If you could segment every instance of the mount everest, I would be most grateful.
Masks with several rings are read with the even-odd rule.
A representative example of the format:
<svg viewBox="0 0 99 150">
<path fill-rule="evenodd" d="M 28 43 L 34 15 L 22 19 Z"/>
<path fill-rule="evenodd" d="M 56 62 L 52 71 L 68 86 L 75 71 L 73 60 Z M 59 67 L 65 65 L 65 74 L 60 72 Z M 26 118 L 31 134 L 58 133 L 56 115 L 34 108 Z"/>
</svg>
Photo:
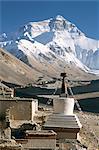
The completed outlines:
<svg viewBox="0 0 99 150">
<path fill-rule="evenodd" d="M 85 34 L 80 31 L 75 25 L 68 21 L 64 18 L 59 15 L 54 18 L 38 22 L 30 22 L 27 24 L 21 27 L 17 32 L 12 35 L 8 37 L 5 33 L 0 36 L 0 47 L 7 50 L 9 52 L 27 64 L 32 68 L 37 70 L 50 76 L 58 76 L 60 72 L 66 68 L 66 72 L 68 72 L 68 68 L 69 69 L 73 70 L 68 74 L 73 74 L 74 72 L 78 72 L 78 76 L 82 74 L 82 73 L 99 75 L 99 41 L 86 37 Z M 76 73 L 76 78 L 78 78 L 77 75 Z"/>
</svg>

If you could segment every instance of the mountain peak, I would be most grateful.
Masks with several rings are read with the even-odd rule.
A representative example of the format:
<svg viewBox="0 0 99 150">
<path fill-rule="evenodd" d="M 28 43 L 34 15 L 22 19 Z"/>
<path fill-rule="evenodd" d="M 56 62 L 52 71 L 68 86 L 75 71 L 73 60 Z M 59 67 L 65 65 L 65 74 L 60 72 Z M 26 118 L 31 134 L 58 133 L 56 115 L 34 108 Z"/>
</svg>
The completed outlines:
<svg viewBox="0 0 99 150">
<path fill-rule="evenodd" d="M 36 58 L 36 61 L 44 62 L 49 60 L 49 63 L 53 63 L 59 59 L 61 62 L 61 58 L 67 65 L 67 62 L 70 66 L 73 64 L 77 64 L 75 65 L 83 70 L 88 72 L 87 66 L 91 70 L 99 70 L 99 56 L 98 41 L 91 39 L 87 38 L 76 26 L 76 25 L 70 22 L 60 15 L 58 15 L 55 17 L 47 20 L 36 22 L 30 22 L 21 27 L 15 35 L 15 37 L 9 41 L 7 40 L 0 42 L 0 46 L 9 51 L 20 59 L 24 61 L 29 60 L 26 62 L 31 62 L 31 58 L 33 57 L 33 59 Z M 6 33 L 2 36 L 6 38 Z"/>
<path fill-rule="evenodd" d="M 58 15 L 54 18 L 50 19 L 50 21 L 49 25 L 51 30 L 62 30 L 66 29 L 67 24 L 66 20 L 63 16 L 59 15 Z"/>
<path fill-rule="evenodd" d="M 7 38 L 7 34 L 6 33 L 2 33 L 0 36 L 0 41 L 5 41 Z"/>
<path fill-rule="evenodd" d="M 82 35 L 84 35 L 76 26 L 76 25 L 72 23 L 67 20 L 62 16 L 60 15 L 58 15 L 54 18 L 50 19 L 49 26 L 52 32 L 53 31 L 62 31 L 66 30 L 69 34 L 70 32 L 70 36 L 74 37 L 73 38 L 77 37 L 76 38 Z"/>
<path fill-rule="evenodd" d="M 59 21 L 63 20 L 66 20 L 63 16 L 59 15 L 58 15 L 54 18 L 57 20 L 61 20 Z"/>
</svg>

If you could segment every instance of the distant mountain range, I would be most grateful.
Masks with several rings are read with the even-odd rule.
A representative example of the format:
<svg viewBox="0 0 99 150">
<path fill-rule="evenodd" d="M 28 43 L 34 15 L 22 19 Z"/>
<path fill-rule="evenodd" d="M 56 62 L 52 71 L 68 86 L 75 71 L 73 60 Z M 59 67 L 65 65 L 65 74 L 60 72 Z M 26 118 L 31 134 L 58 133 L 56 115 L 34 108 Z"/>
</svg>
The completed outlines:
<svg viewBox="0 0 99 150">
<path fill-rule="evenodd" d="M 17 32 L 10 36 L 8 37 L 4 32 L 0 37 L 0 47 L 7 50 L 9 52 L 22 61 L 27 64 L 30 68 L 50 77 L 59 77 L 60 73 L 61 72 L 65 70 L 67 73 L 67 75 L 70 79 L 75 78 L 75 80 L 82 79 L 90 78 L 92 79 L 96 77 L 97 75 L 99 78 L 99 41 L 86 37 L 85 34 L 80 31 L 75 25 L 68 21 L 64 18 L 59 15 L 54 18 L 38 22 L 30 22 L 27 24 L 21 27 Z"/>
</svg>

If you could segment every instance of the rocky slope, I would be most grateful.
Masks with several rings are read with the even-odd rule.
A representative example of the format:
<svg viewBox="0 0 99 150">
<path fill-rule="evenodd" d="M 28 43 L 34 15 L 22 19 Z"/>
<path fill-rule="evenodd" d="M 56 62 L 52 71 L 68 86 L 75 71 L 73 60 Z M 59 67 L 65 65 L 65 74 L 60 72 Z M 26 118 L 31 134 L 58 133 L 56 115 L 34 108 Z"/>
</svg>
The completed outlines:
<svg viewBox="0 0 99 150">
<path fill-rule="evenodd" d="M 32 69 L 27 65 L 23 63 L 23 62 L 19 60 L 15 57 L 6 51 L 2 49 L 0 49 L 0 80 L 2 80 L 8 82 L 15 83 L 21 85 L 22 85 L 35 82 L 41 74 L 42 73 L 39 73 L 36 71 Z"/>
</svg>

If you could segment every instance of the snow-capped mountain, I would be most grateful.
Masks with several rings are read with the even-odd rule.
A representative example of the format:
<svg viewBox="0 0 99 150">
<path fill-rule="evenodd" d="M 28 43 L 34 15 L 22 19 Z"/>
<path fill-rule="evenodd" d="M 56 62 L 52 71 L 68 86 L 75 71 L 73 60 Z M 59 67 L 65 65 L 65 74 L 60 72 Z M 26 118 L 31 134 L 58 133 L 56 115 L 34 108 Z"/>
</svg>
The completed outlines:
<svg viewBox="0 0 99 150">
<path fill-rule="evenodd" d="M 15 56 L 26 63 L 30 66 L 38 70 L 41 70 L 51 74 L 51 75 L 58 74 L 58 69 L 60 73 L 64 67 L 70 68 L 74 67 L 75 69 L 87 72 L 88 73 L 98 74 L 99 76 L 99 41 L 86 37 L 84 33 L 83 33 L 73 24 L 61 16 L 57 15 L 56 18 L 53 18 L 46 20 L 38 22 L 30 22 L 27 24 L 23 26 L 11 37 L 7 38 L 6 34 L 3 34 L 0 38 L 0 47 L 1 47 L 7 50 Z"/>
</svg>

